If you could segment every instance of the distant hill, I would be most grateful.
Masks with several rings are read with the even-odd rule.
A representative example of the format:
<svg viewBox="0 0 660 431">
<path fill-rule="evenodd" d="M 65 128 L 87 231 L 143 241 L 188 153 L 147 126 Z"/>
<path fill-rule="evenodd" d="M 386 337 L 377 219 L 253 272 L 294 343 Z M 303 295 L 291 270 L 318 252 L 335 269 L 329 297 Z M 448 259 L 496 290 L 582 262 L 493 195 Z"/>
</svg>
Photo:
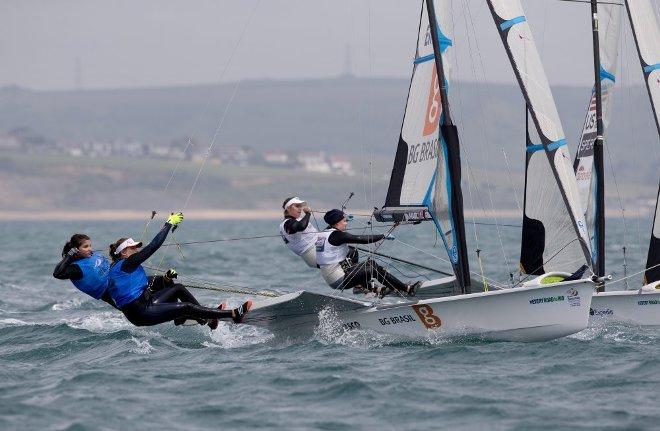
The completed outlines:
<svg viewBox="0 0 660 431">
<path fill-rule="evenodd" d="M 373 169 L 376 190 L 382 197 L 398 137 L 409 83 L 407 79 L 366 79 L 347 76 L 335 79 L 290 81 L 245 81 L 240 84 L 214 147 L 248 145 L 256 150 L 279 149 L 347 154 L 369 172 Z M 206 148 L 237 84 L 166 88 L 38 92 L 15 88 L 0 89 L 0 129 L 27 127 L 50 138 L 67 140 L 136 139 L 146 143 L 165 142 L 193 135 Z M 524 104 L 517 87 L 504 85 L 482 85 L 471 83 L 452 83 L 450 93 L 454 119 L 459 126 L 464 154 L 464 166 L 473 172 L 484 201 L 489 201 L 488 189 L 493 190 L 495 208 L 513 206 L 513 184 L 521 191 L 524 154 Z M 658 180 L 656 151 L 658 143 L 645 88 L 621 88 L 615 95 L 614 119 L 608 133 L 609 151 L 623 198 L 645 201 L 654 196 Z M 553 89 L 572 152 L 583 120 L 590 88 L 558 87 Z M 144 195 L 145 178 L 136 178 L 124 186 L 136 188 L 137 195 Z M 364 190 L 372 186 L 358 176 L 346 186 Z M 618 206 L 611 174 L 608 191 L 610 207 Z M 0 164 L 0 174 L 14 182 L 17 177 L 12 175 L 6 162 Z M 21 183 L 39 182 L 29 170 L 22 170 Z M 332 194 L 324 178 L 309 180 L 326 191 L 321 194 Z M 280 190 L 270 190 L 276 195 L 292 189 L 281 183 Z M 62 175 L 76 176 L 74 169 L 57 171 Z M 5 197 L 10 187 L 6 182 L 0 192 Z M 228 207 L 228 202 L 213 202 L 213 206 Z M 307 185 L 302 184 L 292 187 L 298 191 Z M 149 174 L 149 164 L 144 165 L 145 176 Z M 250 196 L 242 192 L 234 194 L 239 197 Z M 510 165 L 505 164 L 503 149 Z M 336 192 L 343 196 L 349 189 Z M 75 198 L 66 205 L 76 205 Z M 265 193 L 256 193 L 261 200 Z M 17 190 L 11 196 L 22 195 Z"/>
</svg>

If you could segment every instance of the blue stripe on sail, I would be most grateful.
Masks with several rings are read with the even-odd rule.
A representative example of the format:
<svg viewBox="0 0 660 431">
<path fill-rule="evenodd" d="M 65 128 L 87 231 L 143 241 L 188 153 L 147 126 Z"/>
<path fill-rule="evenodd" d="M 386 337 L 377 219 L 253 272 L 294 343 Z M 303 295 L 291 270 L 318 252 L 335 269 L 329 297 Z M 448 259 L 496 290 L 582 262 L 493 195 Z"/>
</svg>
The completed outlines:
<svg viewBox="0 0 660 431">
<path fill-rule="evenodd" d="M 434 54 L 430 54 L 428 55 L 416 58 L 413 63 L 416 64 L 418 64 L 433 60 L 435 57 L 435 55 Z"/>
<path fill-rule="evenodd" d="M 649 73 L 655 70 L 656 70 L 660 69 L 660 63 L 655 63 L 657 64 L 649 65 L 644 67 L 644 72 L 648 74 Z"/>
<path fill-rule="evenodd" d="M 562 140 L 555 141 L 549 144 L 548 147 L 548 151 L 552 151 L 562 146 L 567 145 L 567 143 L 566 139 L 560 139 Z M 544 148 L 542 144 L 536 144 L 538 145 L 533 145 L 527 146 L 526 151 L 530 153 L 532 153 L 538 151 L 545 149 Z"/>
<path fill-rule="evenodd" d="M 443 34 L 443 33 L 438 25 L 437 34 L 438 32 L 438 38 L 440 45 L 440 49 L 441 53 L 444 53 L 448 47 L 453 46 L 453 41 Z M 430 54 L 416 58 L 413 63 L 418 64 L 433 60 L 435 57 L 434 53 Z"/>
<path fill-rule="evenodd" d="M 449 257 L 453 265 L 458 265 L 458 257 L 456 231 L 454 224 L 454 220 L 452 212 L 451 179 L 449 169 L 446 144 L 444 143 L 444 139 L 440 133 L 438 142 L 439 148 L 442 152 L 445 166 L 446 178 L 446 184 L 449 221 L 451 225 L 452 244 L 452 248 L 450 249 L 443 229 L 433 208 L 433 202 L 432 191 L 436 180 L 437 170 L 434 173 L 425 195 L 423 203 L 428 209 L 436 228 L 439 233 Z M 444 120 L 444 114 L 441 114 L 440 125 Z"/>
<path fill-rule="evenodd" d="M 526 21 L 526 17 L 522 15 L 517 17 L 516 17 L 506 21 L 500 24 L 500 28 L 502 31 L 508 29 L 514 25 L 517 24 L 521 23 Z"/>
<path fill-rule="evenodd" d="M 438 170 L 434 171 L 434 172 L 430 182 L 427 188 L 424 198 L 421 205 L 425 205 L 431 208 L 432 204 L 431 193 L 432 193 L 436 179 L 437 171 Z"/>
<path fill-rule="evenodd" d="M 600 80 L 603 81 L 604 79 L 608 79 L 612 81 L 612 82 L 616 82 L 615 77 L 615 75 L 605 70 L 601 64 L 600 71 Z"/>
<path fill-rule="evenodd" d="M 452 40 L 447 37 L 442 31 L 440 27 L 438 26 L 437 30 L 441 53 L 444 53 L 448 47 L 452 46 L 453 44 Z"/>
</svg>

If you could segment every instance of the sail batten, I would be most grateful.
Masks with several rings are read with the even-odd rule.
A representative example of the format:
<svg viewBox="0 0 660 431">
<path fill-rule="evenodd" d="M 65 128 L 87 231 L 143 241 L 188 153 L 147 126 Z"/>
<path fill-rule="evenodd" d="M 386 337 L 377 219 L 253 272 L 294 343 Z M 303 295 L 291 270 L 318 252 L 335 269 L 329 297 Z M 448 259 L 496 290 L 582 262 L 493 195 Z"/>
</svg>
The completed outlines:
<svg viewBox="0 0 660 431">
<path fill-rule="evenodd" d="M 591 256 L 586 227 L 579 199 L 579 195 L 565 137 L 556 107 L 530 28 L 519 0 L 488 0 L 489 7 L 527 105 L 541 143 L 532 143 L 528 138 L 526 156 L 525 205 L 523 221 L 523 236 L 521 252 L 521 270 L 525 273 L 542 273 L 550 271 L 562 271 L 573 272 L 586 262 L 591 266 Z"/>
</svg>

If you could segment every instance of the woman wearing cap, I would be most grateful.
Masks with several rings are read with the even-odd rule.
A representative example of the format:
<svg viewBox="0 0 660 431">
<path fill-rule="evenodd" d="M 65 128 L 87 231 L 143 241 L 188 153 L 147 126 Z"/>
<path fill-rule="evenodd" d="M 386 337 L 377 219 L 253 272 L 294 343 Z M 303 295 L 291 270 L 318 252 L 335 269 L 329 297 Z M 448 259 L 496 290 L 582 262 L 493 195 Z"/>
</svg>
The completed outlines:
<svg viewBox="0 0 660 431">
<path fill-rule="evenodd" d="M 357 250 L 349 248 L 348 244 L 367 244 L 377 242 L 384 239 L 395 239 L 390 235 L 353 235 L 347 232 L 347 221 L 344 213 L 338 209 L 332 209 L 324 214 L 324 220 L 329 227 L 318 235 L 316 243 L 317 262 L 320 268 L 323 277 L 330 287 L 343 289 L 357 287 L 369 288 L 369 281 L 374 278 L 384 285 L 385 289 L 381 289 L 375 292 L 381 295 L 387 294 L 390 289 L 394 289 L 409 295 L 414 295 L 421 282 L 406 285 L 373 261 L 369 260 L 358 263 L 357 258 Z M 354 251 L 354 256 L 349 257 L 349 251 Z"/>
<path fill-rule="evenodd" d="M 108 275 L 110 264 L 107 258 L 99 253 L 93 252 L 91 238 L 84 234 L 77 233 L 71 236 L 70 240 L 64 245 L 62 252 L 62 260 L 54 269 L 53 276 L 58 279 L 64 280 L 69 279 L 77 289 L 98 300 L 102 300 L 114 307 L 115 306 L 108 292 Z"/>
<path fill-rule="evenodd" d="M 146 273 L 141 264 L 149 258 L 164 242 L 171 228 L 179 224 L 183 219 L 183 214 L 179 212 L 170 216 L 160 231 L 149 244 L 140 250 L 142 242 L 136 242 L 131 238 L 121 238 L 110 246 L 110 252 L 113 262 L 110 268 L 109 281 L 109 292 L 114 302 L 130 322 L 137 326 L 150 326 L 174 320 L 178 323 L 185 319 L 208 321 L 209 326 L 214 330 L 217 325 L 217 319 L 232 318 L 235 323 L 240 323 L 251 306 L 253 301 L 248 301 L 238 308 L 231 310 L 223 310 L 221 305 L 218 309 L 202 307 L 184 286 L 177 284 L 164 287 L 155 292 L 150 289 Z"/>
<path fill-rule="evenodd" d="M 280 235 L 287 246 L 292 252 L 301 257 L 304 262 L 310 267 L 317 268 L 315 245 L 318 230 L 309 222 L 312 212 L 306 202 L 297 197 L 292 197 L 285 200 L 282 206 L 284 213 L 284 221 L 280 224 L 279 229 Z"/>
</svg>

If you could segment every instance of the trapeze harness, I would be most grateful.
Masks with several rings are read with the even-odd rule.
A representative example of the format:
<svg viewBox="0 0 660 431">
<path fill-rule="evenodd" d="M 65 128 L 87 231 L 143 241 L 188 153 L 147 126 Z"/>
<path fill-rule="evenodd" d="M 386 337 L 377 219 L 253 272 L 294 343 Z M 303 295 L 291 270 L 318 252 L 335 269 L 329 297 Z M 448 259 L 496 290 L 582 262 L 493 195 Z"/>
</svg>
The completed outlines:
<svg viewBox="0 0 660 431">
<path fill-rule="evenodd" d="M 328 229 L 319 233 L 316 239 L 315 247 L 316 253 L 316 261 L 320 268 L 321 274 L 328 285 L 334 289 L 338 288 L 343 281 L 345 275 L 345 271 L 350 265 L 347 260 L 349 247 L 346 243 L 338 246 L 332 245 L 329 241 L 329 236 L 337 229 Z"/>
<path fill-rule="evenodd" d="M 108 279 L 110 263 L 107 258 L 99 253 L 93 252 L 88 258 L 82 258 L 72 262 L 73 256 L 65 256 L 63 260 L 57 265 L 53 273 L 54 278 L 65 280 L 68 278 L 77 289 L 95 299 L 104 301 L 114 306 L 108 294 Z"/>
<path fill-rule="evenodd" d="M 300 219 L 295 221 L 300 222 L 306 222 L 307 224 L 304 230 L 293 233 L 288 233 L 284 225 L 289 221 L 295 219 L 289 218 L 285 219 L 279 226 L 279 232 L 284 242 L 290 250 L 301 258 L 310 268 L 317 268 L 317 262 L 315 244 L 317 237 L 317 229 L 309 221 L 310 214 L 307 214 Z"/>
<path fill-rule="evenodd" d="M 93 252 L 91 256 L 75 262 L 82 272 L 83 275 L 81 279 L 71 280 L 75 287 L 79 290 L 98 300 L 101 298 L 108 288 L 108 277 L 110 265 L 109 260 L 99 253 Z"/>
<path fill-rule="evenodd" d="M 370 280 L 375 279 L 382 283 L 385 287 L 390 287 L 396 290 L 408 292 L 407 286 L 372 260 L 358 262 L 357 255 L 351 256 L 351 249 L 348 244 L 368 244 L 383 240 L 384 235 L 356 235 L 330 228 L 320 233 L 317 238 L 316 246 L 317 260 L 322 275 L 327 284 L 334 289 L 340 288 L 345 289 L 360 286 L 364 288 L 368 288 Z"/>
</svg>

